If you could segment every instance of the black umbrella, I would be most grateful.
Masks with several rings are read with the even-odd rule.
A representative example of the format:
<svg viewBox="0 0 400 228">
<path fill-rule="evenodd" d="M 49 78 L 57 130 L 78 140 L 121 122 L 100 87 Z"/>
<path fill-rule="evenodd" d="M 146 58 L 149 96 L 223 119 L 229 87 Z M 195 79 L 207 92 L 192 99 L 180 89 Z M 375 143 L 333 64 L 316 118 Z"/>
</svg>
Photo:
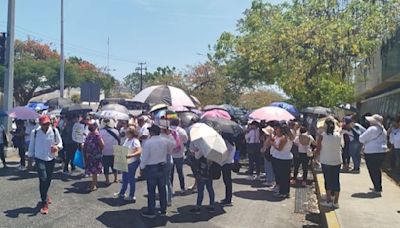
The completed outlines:
<svg viewBox="0 0 400 228">
<path fill-rule="evenodd" d="M 225 119 L 212 117 L 207 117 L 202 119 L 201 118 L 200 122 L 204 123 L 213 128 L 218 132 L 221 134 L 225 133 L 226 134 L 230 134 L 234 136 L 234 137 L 238 137 L 239 135 L 243 134 L 244 131 L 242 127 L 237 123 L 233 121 Z"/>
<path fill-rule="evenodd" d="M 77 104 L 75 104 L 68 107 L 63 108 L 60 114 L 63 115 L 72 115 L 85 114 L 93 111 L 93 109 L 87 105 Z"/>
<path fill-rule="evenodd" d="M 192 112 L 188 111 L 184 112 L 181 112 L 177 113 L 182 125 L 182 127 L 186 127 L 190 126 L 193 122 L 196 122 L 201 119 L 200 118 L 198 115 Z"/>
<path fill-rule="evenodd" d="M 73 101 L 69 99 L 65 98 L 57 97 L 58 98 L 48 99 L 44 105 L 51 107 L 58 107 L 63 108 L 69 106 L 73 104 Z"/>
</svg>

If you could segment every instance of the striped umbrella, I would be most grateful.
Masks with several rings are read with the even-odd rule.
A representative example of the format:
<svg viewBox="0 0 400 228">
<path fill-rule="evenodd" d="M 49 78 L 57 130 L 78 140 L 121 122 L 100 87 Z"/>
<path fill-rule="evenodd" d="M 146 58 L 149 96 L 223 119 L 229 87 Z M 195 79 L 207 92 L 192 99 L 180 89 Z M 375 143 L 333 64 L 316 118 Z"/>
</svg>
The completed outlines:
<svg viewBox="0 0 400 228">
<path fill-rule="evenodd" d="M 189 95 L 188 95 L 182 90 L 178 88 L 170 86 L 160 85 L 152 86 L 145 89 L 138 93 L 132 100 L 135 101 L 149 104 L 150 105 L 158 104 L 162 103 L 174 106 L 196 107 L 195 105 Z"/>
</svg>

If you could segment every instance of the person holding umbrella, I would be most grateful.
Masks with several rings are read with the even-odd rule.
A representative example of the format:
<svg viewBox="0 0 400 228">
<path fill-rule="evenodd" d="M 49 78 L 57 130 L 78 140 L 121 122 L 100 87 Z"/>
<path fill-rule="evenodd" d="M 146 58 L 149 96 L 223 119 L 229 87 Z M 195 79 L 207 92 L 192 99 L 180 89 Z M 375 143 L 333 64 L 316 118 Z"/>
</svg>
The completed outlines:
<svg viewBox="0 0 400 228">
<path fill-rule="evenodd" d="M 274 127 L 275 136 L 272 139 L 271 152 L 272 158 L 273 156 L 272 163 L 276 180 L 276 183 L 279 187 L 279 192 L 276 192 L 275 196 L 281 198 L 289 198 L 290 188 L 290 173 L 291 163 L 293 158 L 293 154 L 291 153 L 291 149 L 293 145 L 292 136 L 289 128 L 286 123 L 276 123 Z"/>
<path fill-rule="evenodd" d="M 208 208 L 207 206 L 207 210 L 211 213 L 215 212 L 215 192 L 213 188 L 213 180 L 211 175 L 210 170 L 211 161 L 205 158 L 198 148 L 192 144 L 190 146 L 190 150 L 194 152 L 195 156 L 196 170 L 195 175 L 196 173 L 197 189 L 197 199 L 195 207 L 190 210 L 190 214 L 191 213 L 199 215 L 201 212 L 201 207 L 204 196 L 204 188 L 206 187 L 209 194 L 210 203 Z"/>
</svg>

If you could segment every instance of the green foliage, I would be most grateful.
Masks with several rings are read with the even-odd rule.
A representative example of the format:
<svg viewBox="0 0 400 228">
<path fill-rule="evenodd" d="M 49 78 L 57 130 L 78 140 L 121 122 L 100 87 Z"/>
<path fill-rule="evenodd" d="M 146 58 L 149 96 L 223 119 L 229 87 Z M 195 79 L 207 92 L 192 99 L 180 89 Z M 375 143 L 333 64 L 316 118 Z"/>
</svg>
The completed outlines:
<svg viewBox="0 0 400 228">
<path fill-rule="evenodd" d="M 334 106 L 339 103 L 351 100 L 353 96 L 353 72 L 356 64 L 367 64 L 371 61 L 363 61 L 374 54 L 384 40 L 391 36 L 399 24 L 400 5 L 397 0 L 389 0 L 384 2 L 357 0 L 348 1 L 326 0 L 295 0 L 290 4 L 273 5 L 257 0 L 252 3 L 252 7 L 244 12 L 244 18 L 239 21 L 238 27 L 239 35 L 235 36 L 229 33 L 223 33 L 215 46 L 211 60 L 222 68 L 224 73 L 238 85 L 249 88 L 253 88 L 261 83 L 270 84 L 276 82 L 295 103 L 299 107 L 314 105 Z"/>
<path fill-rule="evenodd" d="M 25 41 L 16 40 L 15 49 L 16 55 L 14 69 L 14 99 L 21 105 L 26 104 L 32 97 L 59 89 L 59 77 L 60 65 L 59 56 L 57 52 L 51 49 L 49 44 L 43 44 L 34 40 L 29 39 Z M 99 81 L 106 94 L 109 94 L 115 83 L 115 79 L 110 75 L 104 74 L 94 65 L 78 57 L 70 57 L 65 64 L 65 86 L 77 87 L 84 81 Z M 1 87 L 3 87 L 4 81 L 4 67 L 0 66 L 0 81 Z"/>
</svg>

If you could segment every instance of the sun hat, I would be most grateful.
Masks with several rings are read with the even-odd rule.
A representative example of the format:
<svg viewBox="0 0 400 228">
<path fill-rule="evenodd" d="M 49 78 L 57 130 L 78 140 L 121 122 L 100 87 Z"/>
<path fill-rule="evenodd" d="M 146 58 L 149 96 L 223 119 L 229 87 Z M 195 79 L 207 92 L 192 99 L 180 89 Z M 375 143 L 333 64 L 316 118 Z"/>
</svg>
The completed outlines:
<svg viewBox="0 0 400 228">
<path fill-rule="evenodd" d="M 375 114 L 371 116 L 367 116 L 365 117 L 368 122 L 373 125 L 382 125 L 383 123 L 383 117 L 377 114 Z"/>
</svg>

